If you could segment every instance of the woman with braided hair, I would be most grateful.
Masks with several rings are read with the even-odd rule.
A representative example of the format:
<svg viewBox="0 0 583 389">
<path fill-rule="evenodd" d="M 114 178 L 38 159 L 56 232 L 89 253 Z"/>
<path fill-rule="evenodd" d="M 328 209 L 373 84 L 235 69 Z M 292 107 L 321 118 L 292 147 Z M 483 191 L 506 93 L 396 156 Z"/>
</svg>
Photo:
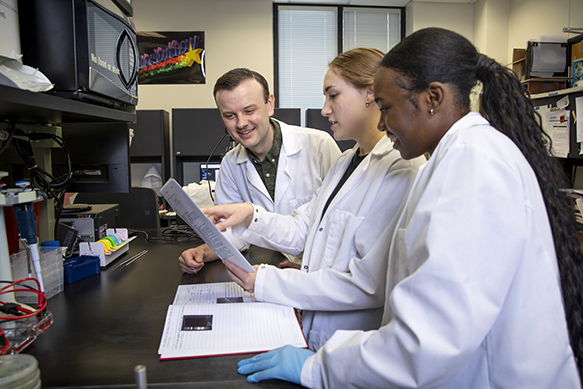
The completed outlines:
<svg viewBox="0 0 583 389">
<path fill-rule="evenodd" d="M 286 347 L 239 362 L 239 373 L 250 374 L 248 381 L 279 378 L 311 387 L 334 387 L 529 388 L 581 388 L 582 351 L 583 258 L 576 237 L 572 205 L 561 189 L 567 185 L 560 167 L 549 154 L 550 143 L 540 127 L 540 118 L 515 74 L 481 53 L 464 37 L 445 29 L 427 28 L 408 36 L 385 56 L 375 77 L 374 98 L 381 111 L 380 125 L 406 160 L 428 152 L 430 160 L 420 169 L 391 241 L 383 324 L 377 331 L 338 331 L 316 352 Z M 470 94 L 477 82 L 482 84 L 479 112 L 470 112 Z"/>
</svg>

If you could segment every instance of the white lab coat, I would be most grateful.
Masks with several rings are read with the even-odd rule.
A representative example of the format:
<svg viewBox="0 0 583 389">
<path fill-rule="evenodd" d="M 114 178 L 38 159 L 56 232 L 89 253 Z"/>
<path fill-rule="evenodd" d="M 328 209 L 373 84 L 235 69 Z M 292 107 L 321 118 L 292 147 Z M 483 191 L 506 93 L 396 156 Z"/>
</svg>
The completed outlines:
<svg viewBox="0 0 583 389">
<path fill-rule="evenodd" d="M 269 211 L 288 215 L 312 198 L 322 183 L 326 174 L 341 153 L 334 139 L 325 131 L 289 125 L 278 120 L 282 135 L 282 144 L 279 157 L 275 191 L 275 200 L 272 199 L 255 167 L 249 158 L 246 149 L 240 144 L 228 153 L 223 158 L 215 189 L 215 204 L 240 203 L 248 202 L 260 205 Z M 249 246 L 227 233 L 227 237 L 241 251 Z"/>
<path fill-rule="evenodd" d="M 316 350 L 338 329 L 377 329 L 381 322 L 389 240 L 406 195 L 414 179 L 417 169 L 426 159 L 420 158 L 410 161 L 403 160 L 387 137 L 382 137 L 369 155 L 365 157 L 331 202 L 324 216 L 320 221 L 324 206 L 346 170 L 357 150 L 356 146 L 342 155 L 331 169 L 322 186 L 312 201 L 286 216 L 269 213 L 259 206 L 255 206 L 255 216 L 250 226 L 240 236 L 243 240 L 256 245 L 293 254 L 304 252 L 301 271 L 262 265 L 258 270 L 255 285 L 255 296 L 258 300 L 286 304 L 303 310 L 302 325 L 310 349 Z"/>
<path fill-rule="evenodd" d="M 569 341 L 553 240 L 543 200 L 534 172 L 514 143 L 492 127 L 477 113 L 470 113 L 453 125 L 440 142 L 428 163 L 420 170 L 393 238 L 387 282 L 387 296 L 382 327 L 376 331 L 339 331 L 303 365 L 301 383 L 309 387 L 413 388 L 580 388 L 579 378 Z"/>
</svg>

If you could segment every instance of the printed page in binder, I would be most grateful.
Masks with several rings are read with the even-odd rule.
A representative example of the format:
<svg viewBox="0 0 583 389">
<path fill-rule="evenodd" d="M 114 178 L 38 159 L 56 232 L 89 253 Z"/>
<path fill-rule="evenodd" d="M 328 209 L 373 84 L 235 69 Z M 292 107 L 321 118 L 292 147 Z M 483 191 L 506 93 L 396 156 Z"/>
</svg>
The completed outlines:
<svg viewBox="0 0 583 389">
<path fill-rule="evenodd" d="M 256 301 L 253 295 L 245 291 L 234 282 L 224 283 L 179 285 L 173 304 L 168 309 L 161 341 L 158 352 L 161 360 L 261 352 L 287 345 L 306 348 L 307 344 L 304 337 L 294 309 L 287 306 Z"/>
</svg>

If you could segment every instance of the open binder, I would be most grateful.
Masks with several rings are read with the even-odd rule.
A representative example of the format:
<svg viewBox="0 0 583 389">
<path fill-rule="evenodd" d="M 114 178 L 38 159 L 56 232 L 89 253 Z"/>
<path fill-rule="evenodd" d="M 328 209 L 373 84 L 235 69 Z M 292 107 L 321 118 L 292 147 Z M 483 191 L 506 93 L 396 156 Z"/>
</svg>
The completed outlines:
<svg viewBox="0 0 583 389">
<path fill-rule="evenodd" d="M 179 286 L 173 303 L 168 309 L 161 341 L 158 352 L 161 360 L 263 352 L 286 345 L 307 348 L 307 344 L 302 332 L 295 310 L 291 307 L 273 303 L 257 302 L 252 294 L 246 292 L 234 282 L 216 283 L 184 285 Z"/>
</svg>

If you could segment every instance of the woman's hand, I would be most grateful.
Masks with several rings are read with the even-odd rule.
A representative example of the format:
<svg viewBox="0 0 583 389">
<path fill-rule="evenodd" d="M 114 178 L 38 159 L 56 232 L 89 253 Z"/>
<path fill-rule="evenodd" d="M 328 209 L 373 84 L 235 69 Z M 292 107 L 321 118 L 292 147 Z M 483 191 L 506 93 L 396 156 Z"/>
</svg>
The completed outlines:
<svg viewBox="0 0 583 389">
<path fill-rule="evenodd" d="M 223 262 L 231 279 L 238 284 L 244 289 L 248 292 L 254 293 L 254 288 L 256 276 L 257 273 L 255 272 L 250 273 L 240 268 L 231 262 L 227 260 L 223 260 Z M 256 271 L 260 265 L 254 265 Z"/>
<path fill-rule="evenodd" d="M 289 345 L 261 354 L 259 354 L 249 359 L 241 360 L 238 364 L 238 374 L 250 374 L 247 378 L 248 382 L 255 383 L 269 379 L 279 379 L 295 383 L 301 385 L 301 371 L 304 364 L 307 359 L 315 353 L 311 350 L 298 348 Z"/>
<path fill-rule="evenodd" d="M 235 204 L 227 204 L 215 206 L 214 207 L 202 208 L 201 210 L 216 226 L 220 231 L 224 231 L 229 227 L 235 226 L 244 223 L 247 228 L 251 224 L 254 208 L 251 203 L 237 203 Z"/>
</svg>

